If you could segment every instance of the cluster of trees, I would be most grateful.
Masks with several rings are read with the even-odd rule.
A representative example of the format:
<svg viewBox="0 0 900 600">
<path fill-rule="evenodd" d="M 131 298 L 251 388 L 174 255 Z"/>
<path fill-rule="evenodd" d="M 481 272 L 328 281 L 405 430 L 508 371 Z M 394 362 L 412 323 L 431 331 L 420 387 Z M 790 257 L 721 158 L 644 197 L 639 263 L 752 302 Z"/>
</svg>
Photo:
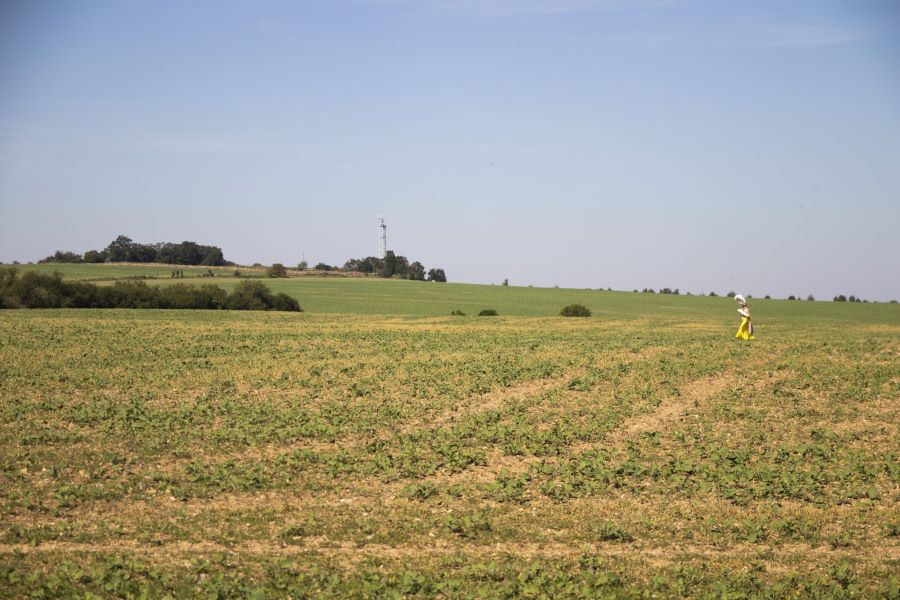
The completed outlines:
<svg viewBox="0 0 900 600">
<path fill-rule="evenodd" d="M 439 268 L 432 268 L 426 272 L 424 266 L 418 261 L 410 262 L 405 256 L 397 255 L 392 251 L 387 251 L 385 257 L 381 259 L 371 256 L 361 259 L 350 259 L 346 261 L 343 268 L 347 271 L 373 274 L 384 277 L 398 277 L 413 280 L 425 280 L 439 282 L 447 282 L 445 271 Z"/>
<path fill-rule="evenodd" d="M 341 267 L 330 265 L 323 262 L 318 262 L 313 268 L 312 270 L 329 272 L 334 271 L 341 271 Z M 306 271 L 309 267 L 307 261 L 301 261 L 298 265 L 297 269 L 301 271 Z"/>
<path fill-rule="evenodd" d="M 59 251 L 38 262 L 45 263 L 92 263 L 115 262 L 160 263 L 189 265 L 224 266 L 234 264 L 225 260 L 221 248 L 214 246 L 203 245 L 188 241 L 177 243 L 164 242 L 155 244 L 140 244 L 121 234 L 103 250 L 89 250 L 82 255 L 69 251 Z"/>
<path fill-rule="evenodd" d="M 659 291 L 660 294 L 665 294 L 680 295 L 679 289 L 661 288 Z M 640 292 L 653 294 L 656 293 L 652 288 L 645 288 Z M 734 291 L 729 291 L 725 296 L 729 298 L 734 298 L 736 294 Z M 714 290 L 708 293 L 708 297 L 718 297 L 718 294 Z M 787 298 L 789 300 L 798 300 L 801 298 L 792 295 Z M 811 293 L 807 298 L 808 301 L 812 301 L 816 299 L 814 297 Z M 763 297 L 766 299 L 771 299 L 771 296 L 767 294 Z M 692 292 L 687 292 L 686 295 L 693 296 Z M 746 297 L 749 299 L 754 296 L 748 294 Z M 637 293 L 638 289 L 634 289 L 633 292 Z M 834 301 L 838 301 L 837 296 Z"/>
<path fill-rule="evenodd" d="M 200 309 L 303 311 L 297 300 L 283 293 L 274 294 L 260 281 L 242 281 L 229 293 L 215 285 L 174 284 L 166 287 L 152 287 L 141 281 L 117 282 L 111 286 L 98 286 L 90 283 L 64 281 L 58 272 L 51 275 L 34 272 L 19 273 L 16 268 L 0 268 L 0 308 L 121 308 Z"/>
<path fill-rule="evenodd" d="M 54 254 L 38 261 L 38 263 L 83 263 L 85 261 L 82 255 L 69 251 L 63 251 L 57 250 Z"/>
<path fill-rule="evenodd" d="M 834 297 L 833 300 L 835 302 L 869 302 L 867 301 L 855 296 L 856 295 L 851 295 L 847 297 L 841 294 Z"/>
<path fill-rule="evenodd" d="M 443 269 L 439 268 L 429 269 L 427 276 L 427 281 L 440 282 L 447 282 L 446 274 Z"/>
</svg>

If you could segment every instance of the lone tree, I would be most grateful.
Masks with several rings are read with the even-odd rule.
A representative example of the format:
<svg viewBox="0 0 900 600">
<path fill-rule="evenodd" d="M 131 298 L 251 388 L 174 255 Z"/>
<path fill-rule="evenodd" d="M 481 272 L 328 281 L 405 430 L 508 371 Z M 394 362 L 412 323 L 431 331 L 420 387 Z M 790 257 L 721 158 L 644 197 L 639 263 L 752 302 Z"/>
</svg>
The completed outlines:
<svg viewBox="0 0 900 600">
<path fill-rule="evenodd" d="M 285 267 L 282 263 L 273 263 L 266 271 L 267 277 L 277 278 L 281 278 L 288 277 L 287 271 Z"/>
<path fill-rule="evenodd" d="M 409 265 L 408 276 L 409 280 L 416 280 L 421 281 L 425 279 L 425 269 L 421 262 L 415 261 Z"/>
<path fill-rule="evenodd" d="M 445 282 L 447 281 L 445 273 L 443 269 L 435 268 L 431 268 L 428 273 L 428 280 L 435 282 Z"/>
<path fill-rule="evenodd" d="M 120 235 L 108 245 L 105 251 L 110 262 L 123 262 L 127 260 L 130 251 L 133 245 L 133 240 L 125 235 Z"/>
</svg>

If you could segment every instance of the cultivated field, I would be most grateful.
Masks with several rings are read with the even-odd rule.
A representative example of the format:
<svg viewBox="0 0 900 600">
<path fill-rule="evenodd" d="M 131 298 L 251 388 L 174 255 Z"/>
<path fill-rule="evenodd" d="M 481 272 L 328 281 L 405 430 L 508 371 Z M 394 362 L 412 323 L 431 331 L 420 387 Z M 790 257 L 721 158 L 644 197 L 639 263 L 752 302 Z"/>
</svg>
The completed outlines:
<svg viewBox="0 0 900 600">
<path fill-rule="evenodd" d="M 71 280 L 92 281 L 100 281 L 120 279 L 155 278 L 170 279 L 173 271 L 182 271 L 185 279 L 190 278 L 198 278 L 211 272 L 217 276 L 225 276 L 232 275 L 237 269 L 247 275 L 263 276 L 266 270 L 262 268 L 238 267 L 216 267 L 181 265 L 126 263 L 102 263 L 98 264 L 88 263 L 83 264 L 79 263 L 64 264 L 56 263 L 41 263 L 43 264 L 13 265 L 22 272 L 31 271 L 47 274 L 59 272 L 67 279 Z"/>
<path fill-rule="evenodd" d="M 450 597 L 879 597 L 900 595 L 900 310 L 899 306 L 751 300 L 758 338 L 749 344 L 732 339 L 738 320 L 730 299 L 386 281 L 297 278 L 272 285 L 296 296 L 307 312 L 300 314 L 170 311 L 0 310 L 0 596 L 100 595 L 303 597 L 443 596 Z M 587 320 L 551 316 L 569 302 L 583 302 L 595 311 Z M 494 307 L 505 317 L 446 317 L 457 307 L 468 314 Z"/>
</svg>

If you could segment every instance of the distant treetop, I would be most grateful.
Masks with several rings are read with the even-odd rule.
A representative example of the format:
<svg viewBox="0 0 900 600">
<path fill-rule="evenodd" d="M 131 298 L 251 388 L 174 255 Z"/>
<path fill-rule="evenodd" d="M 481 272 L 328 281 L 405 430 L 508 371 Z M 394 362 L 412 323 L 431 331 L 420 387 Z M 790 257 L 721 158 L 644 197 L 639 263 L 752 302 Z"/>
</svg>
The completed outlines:
<svg viewBox="0 0 900 600">
<path fill-rule="evenodd" d="M 360 259 L 350 259 L 345 262 L 344 267 L 345 271 L 373 274 L 383 277 L 397 277 L 405 279 L 422 281 L 427 279 L 433 281 L 441 281 L 446 282 L 446 276 L 443 269 L 430 269 L 427 275 L 423 264 L 417 260 L 410 263 L 406 256 L 396 255 L 393 251 L 387 250 L 385 257 L 381 259 L 371 256 Z"/>
<path fill-rule="evenodd" d="M 141 244 L 124 235 L 120 235 L 103 250 L 89 250 L 82 255 L 67 251 L 59 251 L 38 262 L 45 263 L 51 262 L 72 263 L 133 262 L 138 263 L 160 263 L 186 265 L 223 266 L 234 264 L 225 260 L 220 247 L 204 245 L 189 241 L 179 243 L 163 242 L 152 244 Z"/>
</svg>

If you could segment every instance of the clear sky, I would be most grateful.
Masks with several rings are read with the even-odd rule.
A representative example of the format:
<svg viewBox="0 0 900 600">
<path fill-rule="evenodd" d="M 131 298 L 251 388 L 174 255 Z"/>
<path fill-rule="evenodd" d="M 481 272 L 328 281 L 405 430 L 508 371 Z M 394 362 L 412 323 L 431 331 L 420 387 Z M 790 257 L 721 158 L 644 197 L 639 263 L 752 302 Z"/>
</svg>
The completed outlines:
<svg viewBox="0 0 900 600">
<path fill-rule="evenodd" d="M 187 240 L 217 245 L 235 262 L 332 263 L 378 253 L 376 216 L 386 217 L 389 248 L 429 267 L 443 267 L 451 281 L 569 287 L 656 288 L 829 298 L 840 292 L 884 301 L 900 294 L 900 1 L 564 0 L 29 1 L 0 1 L 0 261 L 34 261 L 55 251 L 100 249 L 121 233 L 143 243 Z"/>
</svg>

